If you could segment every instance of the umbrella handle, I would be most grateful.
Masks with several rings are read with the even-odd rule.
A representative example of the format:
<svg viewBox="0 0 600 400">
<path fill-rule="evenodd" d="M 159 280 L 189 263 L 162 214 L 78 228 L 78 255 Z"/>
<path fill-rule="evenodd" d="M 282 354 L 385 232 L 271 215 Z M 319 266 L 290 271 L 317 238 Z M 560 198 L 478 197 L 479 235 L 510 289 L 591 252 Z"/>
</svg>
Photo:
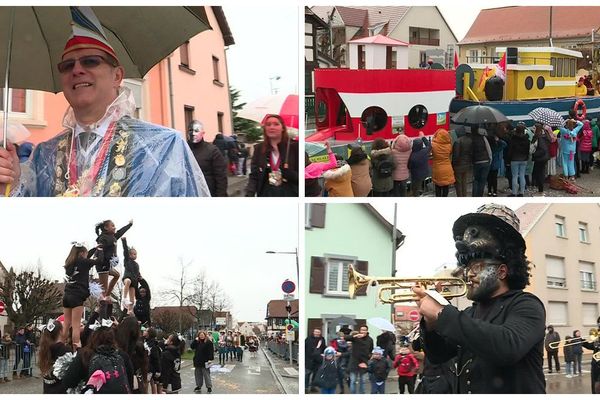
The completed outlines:
<svg viewBox="0 0 600 400">
<path fill-rule="evenodd" d="M 7 183 L 5 192 L 4 197 L 9 197 L 10 195 L 11 190 L 11 186 L 12 185 L 8 184 Z"/>
</svg>

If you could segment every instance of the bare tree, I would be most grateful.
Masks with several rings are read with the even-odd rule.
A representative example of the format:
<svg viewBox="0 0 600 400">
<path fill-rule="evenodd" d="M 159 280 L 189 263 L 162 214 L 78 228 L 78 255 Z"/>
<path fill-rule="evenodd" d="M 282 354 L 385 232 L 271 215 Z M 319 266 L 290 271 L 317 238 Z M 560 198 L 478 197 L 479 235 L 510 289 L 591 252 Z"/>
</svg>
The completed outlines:
<svg viewBox="0 0 600 400">
<path fill-rule="evenodd" d="M 179 256 L 179 271 L 176 278 L 167 278 L 171 283 L 171 288 L 162 291 L 163 296 L 170 300 L 174 300 L 181 309 L 183 306 L 192 304 L 192 300 L 194 296 L 194 283 L 191 277 L 191 273 L 188 271 L 193 261 L 184 262 L 183 258 Z M 179 313 L 179 331 L 182 332 L 183 324 L 182 313 Z"/>
<path fill-rule="evenodd" d="M 25 271 L 16 273 L 12 267 L 6 276 L 0 282 L 0 300 L 5 303 L 8 317 L 16 326 L 22 326 L 26 324 L 34 322 L 37 318 L 42 318 L 61 309 L 62 294 L 55 283 L 43 277 L 39 272 Z"/>
<path fill-rule="evenodd" d="M 182 333 L 190 329 L 195 324 L 195 318 L 185 311 L 180 309 L 175 311 L 171 310 L 160 309 L 152 312 L 153 325 L 159 328 L 168 335 L 169 334 L 177 332 Z"/>
</svg>

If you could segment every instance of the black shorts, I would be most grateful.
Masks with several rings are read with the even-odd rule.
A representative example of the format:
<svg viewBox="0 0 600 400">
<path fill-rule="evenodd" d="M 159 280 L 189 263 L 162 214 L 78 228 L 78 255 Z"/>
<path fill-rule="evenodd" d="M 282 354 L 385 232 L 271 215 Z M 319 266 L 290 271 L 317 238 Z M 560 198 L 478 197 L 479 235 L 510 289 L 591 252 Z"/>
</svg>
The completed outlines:
<svg viewBox="0 0 600 400">
<path fill-rule="evenodd" d="M 83 306 L 83 304 L 90 295 L 89 288 L 78 284 L 66 284 L 63 299 L 63 307 L 68 308 L 73 308 Z"/>
<path fill-rule="evenodd" d="M 138 284 L 138 282 L 137 278 L 130 274 L 129 274 L 126 272 L 122 279 L 123 282 L 125 279 L 129 279 L 131 281 L 130 288 L 137 288 Z"/>
</svg>

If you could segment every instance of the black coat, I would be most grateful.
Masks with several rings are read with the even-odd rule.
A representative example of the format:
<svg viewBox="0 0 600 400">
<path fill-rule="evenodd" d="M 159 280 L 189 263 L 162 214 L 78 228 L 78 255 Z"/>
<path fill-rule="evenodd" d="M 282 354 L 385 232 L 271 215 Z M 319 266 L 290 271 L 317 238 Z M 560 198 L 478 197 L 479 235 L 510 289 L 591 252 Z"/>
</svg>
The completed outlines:
<svg viewBox="0 0 600 400">
<path fill-rule="evenodd" d="M 528 161 L 529 157 L 529 148 L 530 144 L 528 136 L 526 134 L 520 135 L 511 135 L 511 139 L 508 145 L 508 150 L 510 157 L 510 161 Z"/>
<path fill-rule="evenodd" d="M 551 158 L 550 155 L 550 146 L 551 142 L 546 133 L 539 136 L 534 136 L 532 143 L 536 142 L 537 144 L 536 149 L 532 155 L 532 160 L 535 162 L 542 162 L 547 161 Z"/>
<path fill-rule="evenodd" d="M 409 167 L 411 181 L 418 181 L 423 180 L 430 176 L 431 174 L 429 163 L 429 156 L 431 153 L 431 143 L 427 138 L 423 137 L 424 138 L 413 140 L 412 147 L 412 151 L 408 161 L 408 169 Z"/>
<path fill-rule="evenodd" d="M 198 143 L 190 143 L 190 147 L 195 158 L 202 171 L 212 197 L 227 197 L 227 165 L 226 160 L 219 148 L 214 145 L 203 140 Z"/>
<path fill-rule="evenodd" d="M 367 336 L 360 338 L 355 338 L 351 335 L 347 335 L 344 340 L 352 342 L 352 345 L 350 359 L 348 367 L 349 371 L 358 371 L 358 364 L 363 363 L 367 364 L 371 356 L 372 351 L 374 347 L 373 341 L 371 337 L 367 335 Z M 366 372 L 366 368 L 362 371 Z"/>
<path fill-rule="evenodd" d="M 305 368 L 311 370 L 317 370 L 321 364 L 322 360 L 322 354 L 327 346 L 325 338 L 321 337 L 317 338 L 313 336 L 310 336 L 305 339 Z"/>
<path fill-rule="evenodd" d="M 545 381 L 543 371 L 543 349 L 545 325 L 545 310 L 541 301 L 535 295 L 519 290 L 512 290 L 495 298 L 484 311 L 481 304 L 476 303 L 462 312 L 452 306 L 445 306 L 438 318 L 435 331 L 423 332 L 426 357 L 433 363 L 443 363 L 452 359 L 454 372 L 453 393 L 524 393 L 545 393 Z M 426 328 L 423 320 L 421 328 Z"/>
<path fill-rule="evenodd" d="M 299 154 L 298 142 L 291 140 L 289 142 L 289 152 L 287 148 L 288 143 L 281 142 L 278 146 L 281 161 L 280 166 L 282 176 L 285 181 L 281 186 L 273 186 L 269 184 L 269 173 L 272 171 L 269 162 L 271 153 L 270 148 L 265 152 L 263 152 L 264 142 L 255 145 L 251 165 L 251 170 L 246 191 L 246 197 L 298 197 L 298 174 L 299 162 L 298 158 Z M 288 168 L 283 167 L 287 162 Z"/>
<path fill-rule="evenodd" d="M 195 352 L 193 360 L 194 366 L 196 368 L 204 367 L 208 361 L 214 360 L 214 349 L 212 341 L 207 337 L 204 342 L 201 342 L 196 339 L 191 344 L 191 349 L 196 351 Z"/>
</svg>

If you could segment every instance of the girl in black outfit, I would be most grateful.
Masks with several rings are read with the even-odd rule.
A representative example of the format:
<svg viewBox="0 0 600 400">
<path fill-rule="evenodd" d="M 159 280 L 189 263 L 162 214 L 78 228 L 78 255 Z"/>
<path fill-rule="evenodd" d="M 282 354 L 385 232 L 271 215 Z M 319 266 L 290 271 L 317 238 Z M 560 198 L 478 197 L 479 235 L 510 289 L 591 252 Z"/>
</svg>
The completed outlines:
<svg viewBox="0 0 600 400">
<path fill-rule="evenodd" d="M 118 265 L 117 248 L 117 240 L 127 232 L 133 224 L 133 220 L 117 231 L 114 223 L 110 220 L 106 220 L 96 225 L 95 230 L 98 236 L 96 240 L 98 244 L 98 250 L 102 250 L 102 257 L 97 257 L 103 259 L 102 263 L 97 269 L 100 283 L 104 290 L 103 296 L 105 301 L 109 300 L 109 297 L 120 276 L 115 267 Z M 108 285 L 108 275 L 114 277 Z"/>
<path fill-rule="evenodd" d="M 156 338 L 156 332 L 154 328 L 149 328 L 144 331 L 145 342 L 143 346 L 147 349 L 149 356 L 149 363 L 148 372 L 150 376 L 150 385 L 152 394 L 162 394 L 162 387 L 160 382 L 161 372 L 161 353 L 162 351 Z"/>
<path fill-rule="evenodd" d="M 83 312 L 83 304 L 90 294 L 89 289 L 89 270 L 94 266 L 100 265 L 101 260 L 88 258 L 93 254 L 94 250 L 88 252 L 86 248 L 80 243 L 75 243 L 72 247 L 64 266 L 67 278 L 67 282 L 65 286 L 63 299 L 64 317 L 64 328 L 62 332 L 62 342 L 66 343 L 70 326 L 72 326 L 72 338 L 71 342 L 74 350 L 81 347 L 80 336 L 80 323 Z"/>
<path fill-rule="evenodd" d="M 140 279 L 138 288 L 136 290 L 136 301 L 134 309 L 134 314 L 135 316 L 141 324 L 147 327 L 151 325 L 151 311 L 150 307 L 151 293 L 148 283 L 145 279 Z"/>
<path fill-rule="evenodd" d="M 135 296 L 138 285 L 138 281 L 142 279 L 139 270 L 139 265 L 136 261 L 137 257 L 137 253 L 136 249 L 128 247 L 126 238 L 124 236 L 121 240 L 123 245 L 124 257 L 124 272 L 123 281 L 124 285 L 123 292 L 123 300 L 122 309 L 126 308 L 129 315 L 133 315 L 133 308 L 135 301 Z"/>
<path fill-rule="evenodd" d="M 144 343 L 140 336 L 140 328 L 137 319 L 133 316 L 128 316 L 121 321 L 117 327 L 116 332 L 116 339 L 119 349 L 127 353 L 132 362 L 134 373 L 133 387 L 131 388 L 133 393 L 147 393 L 147 386 L 148 382 L 147 378 L 148 370 L 148 353 L 144 347 Z"/>
<path fill-rule="evenodd" d="M 287 129 L 283 120 L 279 115 L 272 114 L 266 117 L 263 129 L 263 141 L 255 146 L 254 150 L 246 193 L 246 197 L 298 197 L 298 142 L 294 141 L 288 136 Z"/>
<path fill-rule="evenodd" d="M 180 373 L 179 373 L 181 365 L 181 354 L 185 345 L 185 343 L 181 341 L 177 334 L 171 334 L 165 344 L 166 346 L 161 355 L 161 380 L 163 391 L 166 392 L 170 383 L 171 386 L 171 393 L 177 393 L 182 389 Z"/>
<path fill-rule="evenodd" d="M 60 380 L 53 374 L 53 367 L 56 360 L 68 352 L 70 352 L 69 348 L 59 340 L 61 332 L 63 328 L 62 324 L 58 321 L 50 320 L 47 325 L 43 327 L 43 331 L 41 336 L 38 354 L 38 363 L 43 380 L 43 394 L 65 394 L 66 392 L 62 386 Z"/>
</svg>

